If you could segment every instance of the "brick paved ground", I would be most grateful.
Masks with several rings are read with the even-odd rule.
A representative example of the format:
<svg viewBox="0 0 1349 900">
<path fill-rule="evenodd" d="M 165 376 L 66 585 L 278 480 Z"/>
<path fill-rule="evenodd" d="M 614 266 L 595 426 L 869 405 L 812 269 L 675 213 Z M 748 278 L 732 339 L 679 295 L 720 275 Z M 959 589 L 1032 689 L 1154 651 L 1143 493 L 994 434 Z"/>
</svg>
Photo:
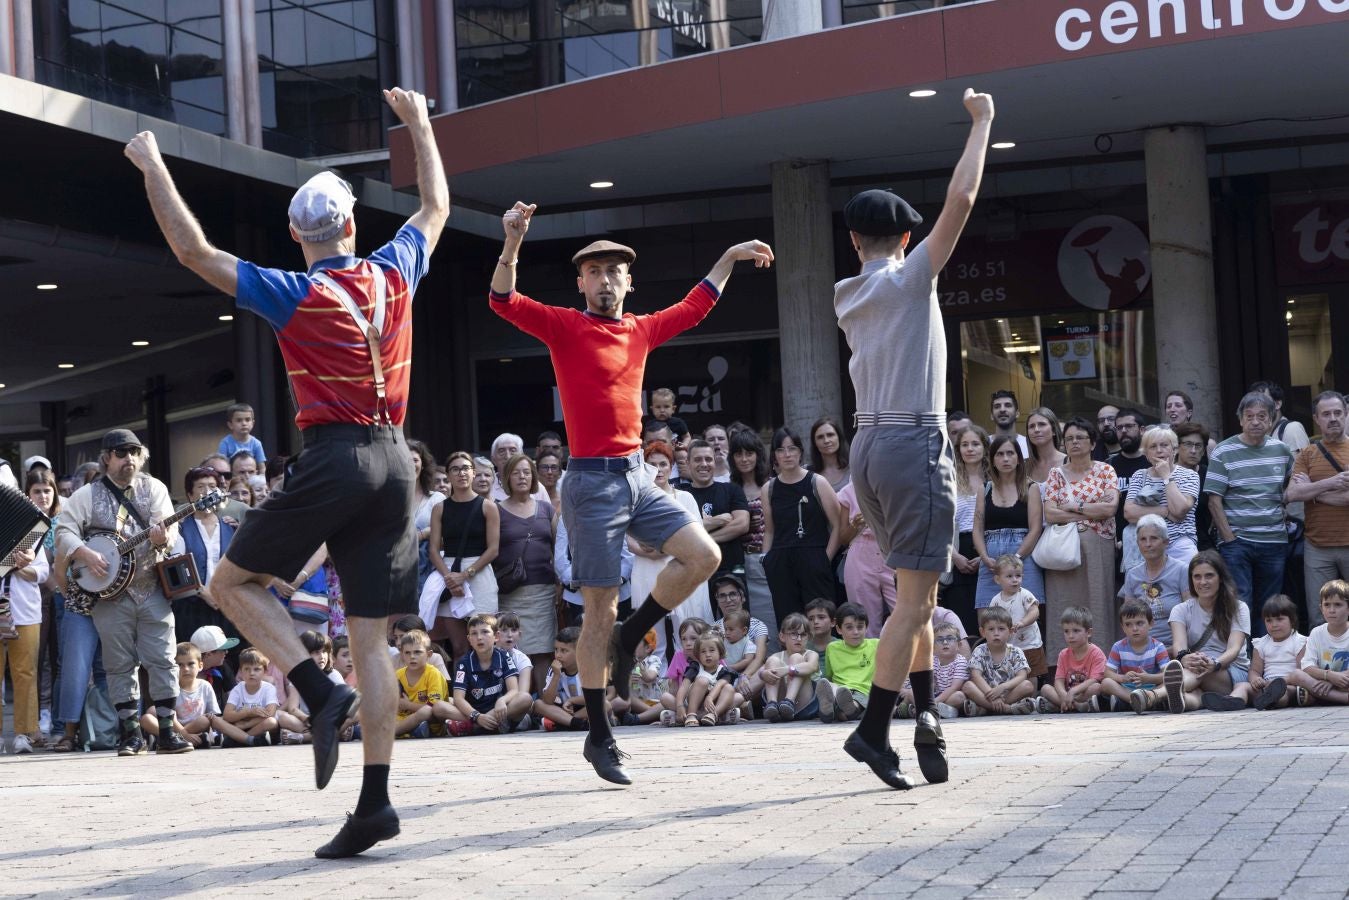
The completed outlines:
<svg viewBox="0 0 1349 900">
<path fill-rule="evenodd" d="M 403 835 L 354 862 L 321 862 L 310 854 L 335 831 L 359 790 L 359 755 L 350 744 L 329 790 L 313 792 L 308 747 L 200 751 L 181 757 L 118 759 L 108 754 L 0 758 L 0 800 L 7 821 L 0 844 L 0 894 L 50 896 L 281 895 L 299 897 L 634 896 L 643 897 L 1053 897 L 1344 897 L 1349 889 L 1346 758 L 1349 747 L 1349 710 L 1311 709 L 1266 713 L 1042 716 L 948 722 L 954 782 L 904 793 L 890 791 L 838 750 L 848 726 L 754 724 L 692 731 L 654 727 L 619 731 L 639 784 L 627 790 L 603 788 L 579 757 L 579 736 L 552 734 L 399 742 L 392 793 L 403 815 Z"/>
</svg>

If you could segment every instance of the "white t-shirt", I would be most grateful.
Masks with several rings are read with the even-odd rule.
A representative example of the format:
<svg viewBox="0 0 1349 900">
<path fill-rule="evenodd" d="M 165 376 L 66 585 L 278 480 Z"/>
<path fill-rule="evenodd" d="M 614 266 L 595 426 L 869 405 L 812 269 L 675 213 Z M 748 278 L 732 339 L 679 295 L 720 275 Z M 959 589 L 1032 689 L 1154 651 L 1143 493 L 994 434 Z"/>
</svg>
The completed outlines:
<svg viewBox="0 0 1349 900">
<path fill-rule="evenodd" d="M 748 630 L 743 637 L 737 642 L 724 641 L 725 652 L 724 659 L 727 665 L 733 665 L 741 661 L 749 651 L 752 645 Z"/>
<path fill-rule="evenodd" d="M 569 699 L 582 697 L 579 671 L 575 674 L 569 675 L 563 672 L 557 689 L 556 703 L 559 707 Z M 545 689 L 554 682 L 555 671 L 550 665 L 545 683 Z"/>
<path fill-rule="evenodd" d="M 1263 676 L 1267 679 L 1286 676 L 1297 667 L 1297 656 L 1307 644 L 1308 638 L 1294 631 L 1289 637 L 1277 643 L 1271 636 L 1267 635 L 1254 639 L 1253 643 L 1254 649 L 1260 653 L 1263 663 Z"/>
<path fill-rule="evenodd" d="M 1349 628 L 1343 634 L 1337 637 L 1330 634 L 1326 623 L 1313 628 L 1307 639 L 1302 665 L 1304 669 L 1316 668 L 1339 672 L 1349 670 Z"/>
<path fill-rule="evenodd" d="M 260 712 L 270 705 L 279 705 L 278 695 L 275 686 L 267 681 L 261 682 L 258 692 L 254 694 L 248 693 L 246 682 L 240 681 L 233 688 L 227 698 L 227 705 L 232 705 L 239 710 L 251 709 Z"/>
<path fill-rule="evenodd" d="M 509 653 L 518 673 L 523 673 L 527 670 L 532 670 L 533 664 L 528 655 L 516 647 L 510 649 Z M 521 677 L 520 685 L 522 690 L 529 692 L 530 688 L 530 682 Z"/>
<path fill-rule="evenodd" d="M 1172 609 L 1168 621 L 1172 623 L 1181 622 L 1185 627 L 1189 649 L 1200 652 L 1215 659 L 1227 651 L 1227 642 L 1214 630 L 1207 641 L 1202 647 L 1196 645 L 1211 621 L 1212 615 L 1204 610 L 1195 599 L 1188 599 Z M 1238 601 L 1236 605 L 1236 613 L 1233 623 L 1233 629 L 1244 635 L 1250 635 L 1250 612 L 1245 603 Z M 1244 642 L 1233 664 L 1243 668 L 1249 668 L 1249 659 Z"/>
<path fill-rule="evenodd" d="M 13 621 L 16 626 L 31 625 L 40 625 L 42 621 L 42 611 L 41 586 L 47 579 L 51 570 L 44 550 L 38 545 L 33 561 L 29 566 L 37 575 L 36 581 L 28 581 L 20 577 L 16 570 L 0 578 L 0 584 L 7 583 Z"/>
<path fill-rule="evenodd" d="M 196 680 L 193 689 L 180 688 L 176 706 L 177 719 L 180 724 L 185 725 L 205 715 L 219 715 L 220 711 L 214 691 L 210 683 L 202 680 Z"/>
<path fill-rule="evenodd" d="M 1011 616 L 1014 625 L 1024 620 L 1031 609 L 1038 606 L 1037 598 L 1029 591 L 1023 588 L 1010 598 L 1006 597 L 1000 589 L 990 602 L 990 606 L 1007 610 Z M 1023 650 L 1042 648 L 1043 643 L 1038 621 L 1024 628 L 1015 631 L 1010 643 Z"/>
</svg>

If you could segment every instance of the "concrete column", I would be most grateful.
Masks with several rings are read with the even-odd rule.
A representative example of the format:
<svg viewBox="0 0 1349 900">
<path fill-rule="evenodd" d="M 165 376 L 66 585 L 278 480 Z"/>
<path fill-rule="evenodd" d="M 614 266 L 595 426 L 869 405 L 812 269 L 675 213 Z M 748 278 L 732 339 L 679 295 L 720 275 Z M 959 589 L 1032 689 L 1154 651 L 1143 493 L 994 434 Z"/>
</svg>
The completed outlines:
<svg viewBox="0 0 1349 900">
<path fill-rule="evenodd" d="M 35 80 L 35 54 L 32 0 L 13 0 L 14 44 L 14 73 L 17 77 L 28 80 Z"/>
<path fill-rule="evenodd" d="M 1169 390 L 1182 389 L 1195 401 L 1194 419 L 1217 433 L 1224 422 L 1220 407 L 1219 358 L 1211 222 L 1205 135 L 1201 126 L 1172 126 L 1147 130 L 1144 140 L 1158 386 L 1161 401 Z"/>
<path fill-rule="evenodd" d="M 14 19 L 13 0 L 0 0 L 0 74 L 15 75 L 14 44 Z"/>
<path fill-rule="evenodd" d="M 261 107 L 256 29 L 256 0 L 238 0 L 240 19 L 240 55 L 243 90 L 244 124 L 246 139 L 249 144 L 256 147 L 262 147 Z"/>
<path fill-rule="evenodd" d="M 457 38 L 454 0 L 436 0 L 435 8 L 437 35 L 436 47 L 437 57 L 438 87 L 436 113 L 450 112 L 459 109 L 457 70 Z"/>
<path fill-rule="evenodd" d="M 827 29 L 841 26 L 843 23 L 843 17 L 842 0 L 821 0 L 822 22 L 822 27 Z"/>
<path fill-rule="evenodd" d="M 242 42 L 240 12 L 238 0 L 221 0 L 222 35 L 224 58 L 224 81 L 227 119 L 226 136 L 229 140 L 241 143 L 247 143 L 247 117 L 245 100 L 244 63 L 242 55 Z"/>
<path fill-rule="evenodd" d="M 826 162 L 802 161 L 780 161 L 772 164 L 773 241 L 778 302 L 779 334 L 785 422 L 804 434 L 813 421 L 823 415 L 842 415 L 842 400 L 838 348 L 839 334 L 832 303 L 835 270 L 831 211 L 829 200 L 829 168 Z"/>
<path fill-rule="evenodd" d="M 415 38 L 414 13 L 412 0 L 396 0 L 397 24 L 398 70 L 399 86 L 408 90 L 415 90 L 417 77 L 416 73 L 414 43 Z"/>
<path fill-rule="evenodd" d="M 820 3 L 812 3 L 805 0 L 763 0 L 763 29 L 762 40 L 766 41 L 812 33 L 821 30 L 823 26 L 822 8 Z"/>
</svg>

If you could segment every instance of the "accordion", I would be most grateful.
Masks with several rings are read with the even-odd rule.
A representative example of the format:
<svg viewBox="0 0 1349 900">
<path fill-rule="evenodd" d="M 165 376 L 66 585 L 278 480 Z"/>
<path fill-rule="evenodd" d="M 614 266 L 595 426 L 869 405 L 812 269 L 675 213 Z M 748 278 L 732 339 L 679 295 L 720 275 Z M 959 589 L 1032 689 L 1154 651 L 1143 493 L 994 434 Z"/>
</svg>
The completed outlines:
<svg viewBox="0 0 1349 900">
<path fill-rule="evenodd" d="M 6 485 L 0 485 L 0 578 L 15 569 L 13 554 L 17 551 L 31 550 L 41 542 L 50 527 L 50 519 L 34 506 L 24 494 Z"/>
</svg>

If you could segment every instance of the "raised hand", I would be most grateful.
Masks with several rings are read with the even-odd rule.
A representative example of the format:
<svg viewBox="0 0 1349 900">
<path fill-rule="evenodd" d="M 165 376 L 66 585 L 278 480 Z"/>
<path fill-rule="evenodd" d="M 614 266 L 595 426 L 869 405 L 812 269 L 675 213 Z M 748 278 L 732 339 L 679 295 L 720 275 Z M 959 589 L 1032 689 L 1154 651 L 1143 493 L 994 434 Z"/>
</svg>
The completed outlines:
<svg viewBox="0 0 1349 900">
<path fill-rule="evenodd" d="M 137 134 L 125 145 L 124 154 L 140 171 L 144 172 L 151 168 L 164 166 L 154 133 L 150 131 L 144 131 Z"/>
<path fill-rule="evenodd" d="M 735 245 L 727 250 L 726 255 L 736 261 L 753 260 L 757 268 L 769 267 L 775 259 L 770 246 L 763 242 L 756 240 L 752 240 Z"/>
<path fill-rule="evenodd" d="M 527 204 L 517 201 L 512 208 L 505 213 L 502 218 L 504 234 L 508 240 L 521 241 L 527 233 L 532 216 L 537 207 L 537 204 Z"/>
<path fill-rule="evenodd" d="M 967 88 L 963 97 L 963 102 L 965 107 L 975 121 L 991 121 L 994 117 L 994 105 L 992 95 L 985 93 L 977 93 L 972 89 Z"/>
<path fill-rule="evenodd" d="M 406 90 L 395 87 L 383 91 L 384 98 L 394 113 L 402 124 L 409 126 L 427 123 L 429 118 L 426 100 L 425 96 L 419 92 Z"/>
</svg>

